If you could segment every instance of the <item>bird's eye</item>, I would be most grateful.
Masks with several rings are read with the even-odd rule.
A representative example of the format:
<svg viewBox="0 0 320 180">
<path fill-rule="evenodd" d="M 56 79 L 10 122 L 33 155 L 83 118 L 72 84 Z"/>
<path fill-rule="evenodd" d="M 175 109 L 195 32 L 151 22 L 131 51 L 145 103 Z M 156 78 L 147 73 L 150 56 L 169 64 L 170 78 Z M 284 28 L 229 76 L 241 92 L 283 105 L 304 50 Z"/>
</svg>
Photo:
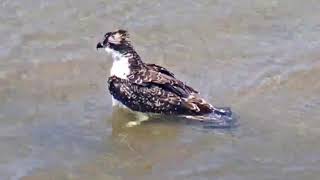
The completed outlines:
<svg viewBox="0 0 320 180">
<path fill-rule="evenodd" d="M 109 32 L 105 34 L 105 38 L 106 38 L 112 34 Z"/>
</svg>

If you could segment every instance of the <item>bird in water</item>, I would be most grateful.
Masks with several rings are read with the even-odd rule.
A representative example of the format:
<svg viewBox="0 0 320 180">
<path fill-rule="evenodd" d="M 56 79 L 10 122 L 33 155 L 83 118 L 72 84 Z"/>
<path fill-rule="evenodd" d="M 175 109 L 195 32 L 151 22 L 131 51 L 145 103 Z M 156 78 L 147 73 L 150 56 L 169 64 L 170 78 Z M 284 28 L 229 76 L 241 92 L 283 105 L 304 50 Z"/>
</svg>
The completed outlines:
<svg viewBox="0 0 320 180">
<path fill-rule="evenodd" d="M 230 108 L 219 108 L 215 107 L 200 97 L 199 92 L 180 80 L 171 72 L 167 69 L 159 65 L 146 63 L 142 61 L 142 60 L 132 45 L 129 39 L 129 33 L 125 30 L 119 30 L 112 32 L 107 32 L 104 36 L 103 41 L 97 43 L 96 47 L 97 49 L 102 48 L 108 53 L 112 55 L 113 63 L 108 80 L 108 88 L 112 96 L 112 105 L 115 106 L 124 107 L 136 112 L 139 118 L 135 121 L 131 121 L 126 125 L 130 127 L 137 125 L 146 120 L 147 120 L 150 114 L 167 115 L 172 115 L 205 122 L 219 122 L 224 124 L 231 119 L 232 113 Z"/>
</svg>

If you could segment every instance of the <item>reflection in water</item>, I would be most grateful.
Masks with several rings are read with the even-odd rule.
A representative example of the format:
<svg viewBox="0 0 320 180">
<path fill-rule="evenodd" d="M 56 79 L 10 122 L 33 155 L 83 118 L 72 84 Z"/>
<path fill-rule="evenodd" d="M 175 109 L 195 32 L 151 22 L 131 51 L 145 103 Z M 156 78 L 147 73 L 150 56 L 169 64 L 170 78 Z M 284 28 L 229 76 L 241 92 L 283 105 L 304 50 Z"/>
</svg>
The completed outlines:
<svg viewBox="0 0 320 180">
<path fill-rule="evenodd" d="M 115 109 L 112 114 L 111 118 L 112 124 L 112 138 L 113 142 L 118 143 L 121 145 L 127 145 L 128 150 L 137 150 L 144 153 L 143 147 L 149 146 L 145 148 L 150 148 L 156 143 L 170 143 L 170 141 L 175 141 L 179 133 L 179 126 L 176 122 L 167 123 L 168 121 L 164 119 L 156 118 L 151 117 L 148 121 L 141 124 L 135 127 L 127 128 L 125 124 L 135 118 L 133 113 L 127 110 L 123 109 Z"/>
<path fill-rule="evenodd" d="M 112 134 L 104 139 L 106 145 L 110 150 L 97 158 L 97 160 L 89 163 L 81 167 L 85 175 L 91 175 L 93 171 L 98 171 L 105 172 L 111 176 L 116 177 L 120 176 L 128 179 L 134 175 L 147 175 L 151 173 L 154 165 L 162 161 L 169 161 L 167 154 L 172 154 L 172 156 L 179 157 L 179 154 L 171 153 L 174 147 L 172 146 L 177 140 L 181 131 L 178 125 L 173 123 L 167 124 L 158 124 L 157 120 L 151 123 L 144 123 L 138 126 L 130 128 L 126 127 L 126 123 L 134 117 L 133 113 L 126 110 L 116 108 L 113 111 L 111 116 L 105 120 L 112 123 Z"/>
<path fill-rule="evenodd" d="M 110 137 L 105 140 L 112 147 L 112 151 L 108 152 L 105 156 L 97 161 L 103 164 L 106 171 L 108 169 L 109 174 L 126 178 L 132 178 L 132 176 L 139 176 L 147 178 L 153 174 L 161 174 L 161 169 L 175 169 L 183 165 L 184 163 L 189 161 L 191 157 L 196 156 L 198 148 L 213 152 L 215 145 L 219 144 L 220 135 L 223 137 L 233 138 L 229 131 L 211 130 L 210 131 L 204 130 L 201 123 L 185 120 L 187 119 L 179 119 L 172 117 L 158 117 L 152 118 L 148 121 L 141 124 L 141 125 L 130 128 L 126 127 L 126 123 L 134 118 L 134 114 L 124 109 L 119 109 L 115 108 L 111 116 L 107 121 L 112 121 L 112 133 Z M 188 132 L 183 131 L 187 126 L 194 132 L 198 132 L 198 134 L 193 134 L 193 137 L 188 137 Z M 206 142 L 202 147 L 198 147 L 198 143 L 196 140 L 199 136 L 203 138 L 201 141 Z M 216 137 L 211 135 L 216 134 Z M 201 136 L 208 136 L 204 138 Z M 180 170 L 173 170 L 178 172 Z"/>
</svg>

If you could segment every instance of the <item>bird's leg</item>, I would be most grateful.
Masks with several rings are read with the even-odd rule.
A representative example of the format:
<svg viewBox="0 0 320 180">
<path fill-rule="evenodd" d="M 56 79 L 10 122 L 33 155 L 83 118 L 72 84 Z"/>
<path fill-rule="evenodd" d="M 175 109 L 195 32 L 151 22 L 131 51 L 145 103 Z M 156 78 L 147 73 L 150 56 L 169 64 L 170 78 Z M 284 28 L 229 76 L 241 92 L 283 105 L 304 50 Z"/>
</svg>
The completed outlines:
<svg viewBox="0 0 320 180">
<path fill-rule="evenodd" d="M 118 102 L 115 98 L 114 98 L 112 96 L 112 106 L 120 106 L 119 100 Z"/>
<path fill-rule="evenodd" d="M 136 116 L 137 120 L 133 121 L 129 121 L 126 125 L 126 127 L 133 127 L 139 125 L 143 122 L 148 120 L 149 118 L 150 117 L 146 115 L 146 114 L 138 112 L 137 114 L 136 112 Z"/>
</svg>

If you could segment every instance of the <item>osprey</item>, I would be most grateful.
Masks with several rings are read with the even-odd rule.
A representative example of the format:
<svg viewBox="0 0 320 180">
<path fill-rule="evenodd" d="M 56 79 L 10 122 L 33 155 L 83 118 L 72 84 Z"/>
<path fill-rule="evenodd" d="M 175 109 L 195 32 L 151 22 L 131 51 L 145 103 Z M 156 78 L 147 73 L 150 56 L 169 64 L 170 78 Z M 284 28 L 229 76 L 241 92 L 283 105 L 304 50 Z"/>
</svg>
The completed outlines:
<svg viewBox="0 0 320 180">
<path fill-rule="evenodd" d="M 113 106 L 120 105 L 138 113 L 141 118 L 137 121 L 130 122 L 126 125 L 131 126 L 136 125 L 147 119 L 147 116 L 141 115 L 150 113 L 155 114 L 174 115 L 181 116 L 202 121 L 224 121 L 230 119 L 232 113 L 230 108 L 216 108 L 199 96 L 198 91 L 176 78 L 174 74 L 167 69 L 158 65 L 145 63 L 140 57 L 133 47 L 129 40 L 129 35 L 127 31 L 123 30 L 118 30 L 113 32 L 109 32 L 104 35 L 104 40 L 98 43 L 96 49 L 103 48 L 107 52 L 113 56 L 113 63 L 108 80 L 108 88 L 112 96 Z"/>
</svg>

